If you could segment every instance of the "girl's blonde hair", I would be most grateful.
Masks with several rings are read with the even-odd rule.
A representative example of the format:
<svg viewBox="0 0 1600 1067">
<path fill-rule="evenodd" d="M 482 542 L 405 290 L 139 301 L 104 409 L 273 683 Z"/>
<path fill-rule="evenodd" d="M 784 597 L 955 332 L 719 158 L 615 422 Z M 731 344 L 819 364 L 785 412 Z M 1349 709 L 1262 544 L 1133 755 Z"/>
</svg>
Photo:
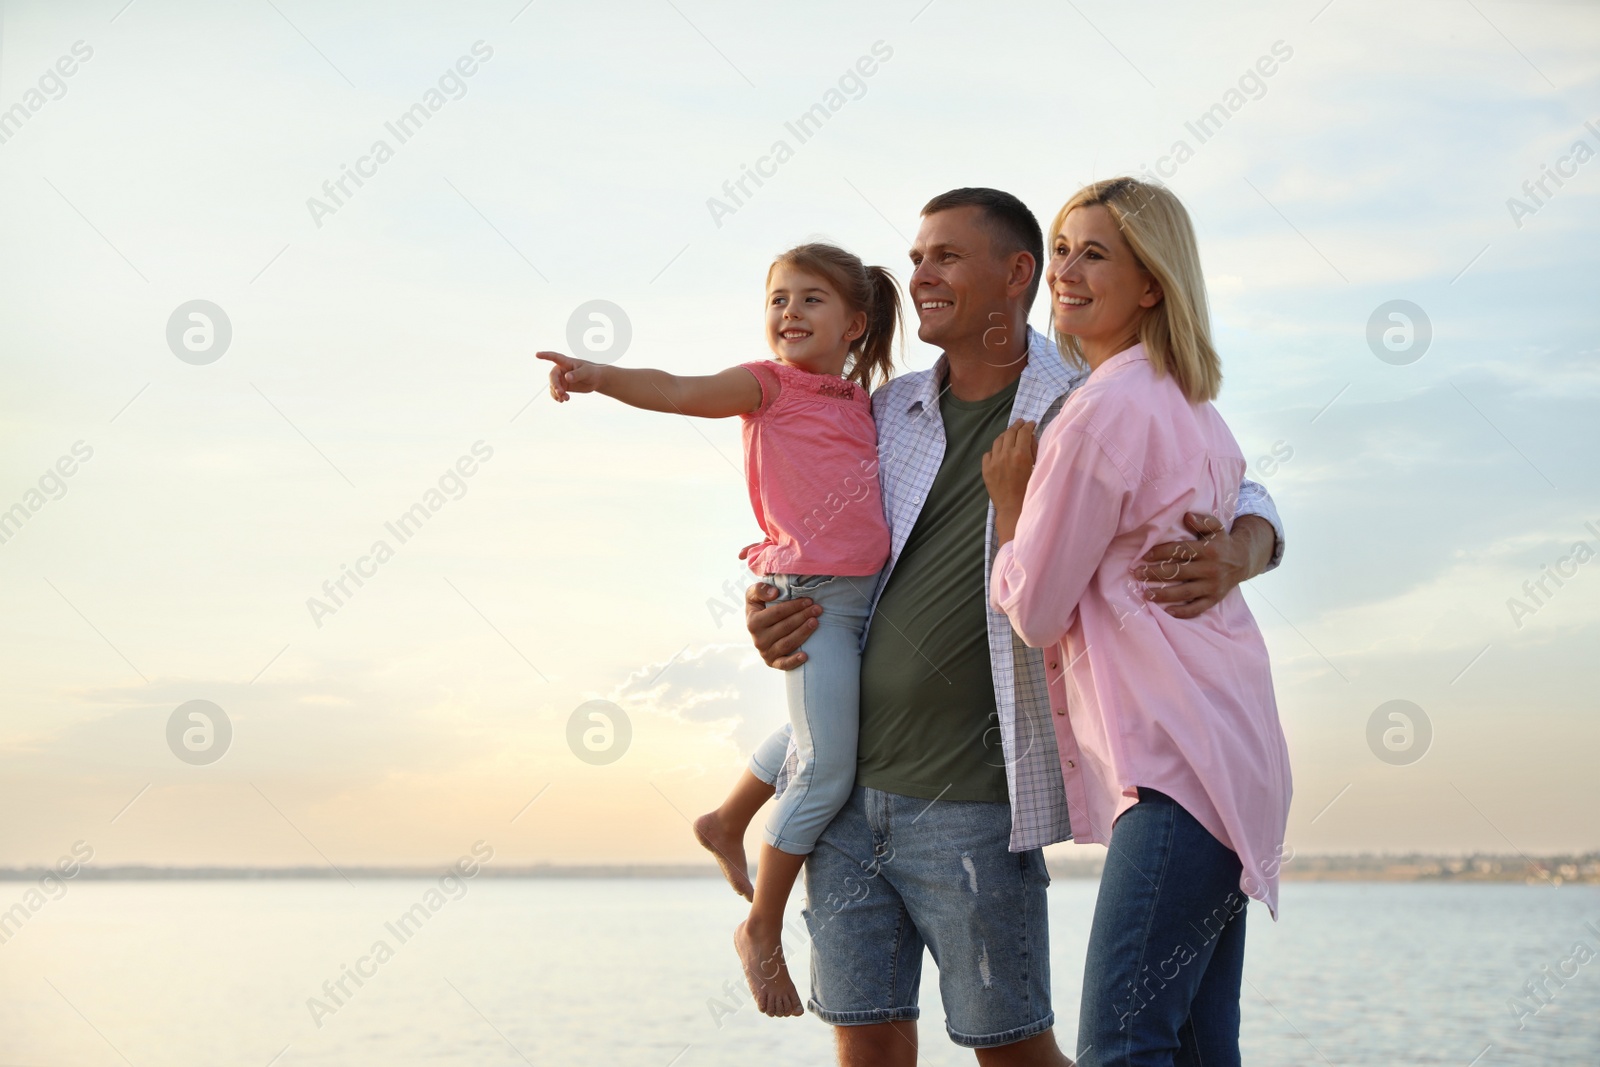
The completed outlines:
<svg viewBox="0 0 1600 1067">
<path fill-rule="evenodd" d="M 1129 177 L 1121 177 L 1089 184 L 1073 195 L 1055 216 L 1047 235 L 1052 248 L 1069 211 L 1098 204 L 1107 208 L 1140 265 L 1159 285 L 1164 297 L 1152 308 L 1145 309 L 1139 323 L 1139 338 L 1157 375 L 1170 374 L 1191 403 L 1214 400 L 1222 382 L 1220 359 L 1211 342 L 1207 297 L 1191 218 L 1177 197 L 1166 187 Z M 1078 367 L 1087 367 L 1077 337 L 1055 335 L 1061 354 Z"/>
<path fill-rule="evenodd" d="M 845 369 L 846 377 L 871 393 L 880 380 L 889 380 L 893 371 L 893 344 L 901 314 L 899 290 L 893 275 L 883 267 L 865 265 L 860 258 L 838 247 L 824 243 L 807 243 L 792 248 L 776 257 L 769 269 L 767 280 L 770 286 L 772 270 L 783 264 L 822 277 L 831 282 L 841 298 L 852 310 L 866 312 L 866 330 L 851 346 Z"/>
</svg>

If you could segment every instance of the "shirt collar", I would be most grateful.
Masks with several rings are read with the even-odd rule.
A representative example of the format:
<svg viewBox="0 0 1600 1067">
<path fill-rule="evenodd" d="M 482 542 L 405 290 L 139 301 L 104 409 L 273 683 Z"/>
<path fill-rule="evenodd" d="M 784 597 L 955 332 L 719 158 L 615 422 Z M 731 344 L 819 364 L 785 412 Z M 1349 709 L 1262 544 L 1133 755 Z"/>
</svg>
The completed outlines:
<svg viewBox="0 0 1600 1067">
<path fill-rule="evenodd" d="M 1119 368 L 1136 361 L 1148 361 L 1148 355 L 1141 341 L 1111 357 L 1101 364 L 1097 371 L 1109 374 Z"/>
<path fill-rule="evenodd" d="M 1068 366 L 1052 340 L 1029 326 L 1027 363 L 1020 377 L 1014 409 L 1019 414 L 1039 406 L 1041 410 L 1081 381 L 1086 372 Z M 929 374 L 922 377 L 908 399 L 907 414 L 937 409 L 939 398 L 944 391 L 948 370 L 948 357 L 942 353 Z"/>
</svg>

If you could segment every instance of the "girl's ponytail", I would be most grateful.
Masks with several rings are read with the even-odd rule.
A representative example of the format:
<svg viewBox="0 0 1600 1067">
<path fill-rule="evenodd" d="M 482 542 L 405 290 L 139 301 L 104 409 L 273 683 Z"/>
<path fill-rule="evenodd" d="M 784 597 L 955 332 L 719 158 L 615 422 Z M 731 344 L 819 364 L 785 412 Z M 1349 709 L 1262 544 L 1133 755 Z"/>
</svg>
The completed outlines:
<svg viewBox="0 0 1600 1067">
<path fill-rule="evenodd" d="M 865 270 L 871 291 L 871 299 L 866 308 L 867 316 L 866 331 L 858 342 L 853 363 L 848 376 L 870 393 L 881 381 L 887 381 L 893 374 L 893 344 L 901 319 L 901 307 L 898 283 L 888 270 L 880 266 L 865 266 Z"/>
</svg>

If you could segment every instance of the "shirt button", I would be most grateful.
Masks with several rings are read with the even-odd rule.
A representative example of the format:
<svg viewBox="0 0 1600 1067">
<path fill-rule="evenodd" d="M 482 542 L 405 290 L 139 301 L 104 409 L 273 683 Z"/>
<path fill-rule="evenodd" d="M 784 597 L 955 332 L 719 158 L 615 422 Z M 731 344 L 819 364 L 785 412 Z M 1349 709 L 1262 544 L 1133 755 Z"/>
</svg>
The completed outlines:
<svg viewBox="0 0 1600 1067">
<path fill-rule="evenodd" d="M 1067 768 L 1075 768 L 1075 761 L 1069 759 L 1067 762 Z"/>
<path fill-rule="evenodd" d="M 1054 709 L 1056 715 L 1065 715 L 1067 710 L 1063 707 Z"/>
<path fill-rule="evenodd" d="M 1058 665 L 1058 661 L 1052 661 L 1047 664 L 1050 669 L 1055 669 Z"/>
</svg>

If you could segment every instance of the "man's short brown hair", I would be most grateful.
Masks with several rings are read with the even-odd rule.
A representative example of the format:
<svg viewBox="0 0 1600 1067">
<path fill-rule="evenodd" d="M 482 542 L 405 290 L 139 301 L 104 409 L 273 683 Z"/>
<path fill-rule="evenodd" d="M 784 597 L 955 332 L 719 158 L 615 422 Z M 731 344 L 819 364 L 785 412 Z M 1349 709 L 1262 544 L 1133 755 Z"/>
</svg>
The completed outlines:
<svg viewBox="0 0 1600 1067">
<path fill-rule="evenodd" d="M 920 214 L 926 216 L 952 209 L 971 206 L 979 208 L 988 226 L 996 253 L 1005 257 L 1022 250 L 1033 255 L 1035 267 L 1027 297 L 1027 304 L 1031 309 L 1042 278 L 1044 266 L 1044 243 L 1041 228 L 1034 214 L 1015 196 L 1000 190 L 982 187 L 967 187 L 952 190 L 936 196 L 927 203 Z"/>
</svg>

